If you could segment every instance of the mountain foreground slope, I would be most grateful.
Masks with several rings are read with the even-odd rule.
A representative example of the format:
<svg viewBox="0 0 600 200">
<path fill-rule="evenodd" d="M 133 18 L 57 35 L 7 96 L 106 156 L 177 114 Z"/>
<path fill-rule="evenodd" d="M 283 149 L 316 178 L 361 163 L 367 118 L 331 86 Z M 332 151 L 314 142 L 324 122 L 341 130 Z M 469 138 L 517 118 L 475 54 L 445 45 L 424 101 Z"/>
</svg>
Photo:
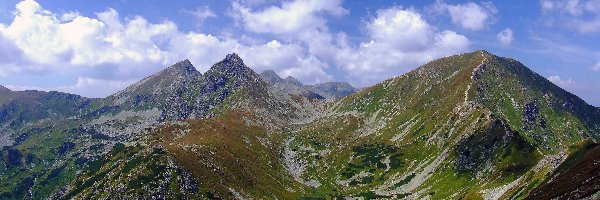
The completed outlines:
<svg viewBox="0 0 600 200">
<path fill-rule="evenodd" d="M 0 86 L 0 136 L 2 143 L 0 174 L 0 198 L 5 199 L 135 198 L 268 199 L 311 199 L 353 197 L 367 199 L 511 199 L 596 198 L 600 196 L 600 165 L 598 142 L 600 138 L 600 109 L 593 107 L 512 59 L 500 57 L 485 51 L 476 51 L 435 60 L 403 75 L 358 91 L 346 83 L 330 83 L 307 86 L 290 77 L 282 79 L 272 70 L 257 74 L 245 65 L 240 57 L 232 53 L 203 74 L 197 71 L 188 60 L 182 61 L 115 94 L 103 99 L 90 99 L 62 93 L 29 91 L 15 92 Z"/>
</svg>

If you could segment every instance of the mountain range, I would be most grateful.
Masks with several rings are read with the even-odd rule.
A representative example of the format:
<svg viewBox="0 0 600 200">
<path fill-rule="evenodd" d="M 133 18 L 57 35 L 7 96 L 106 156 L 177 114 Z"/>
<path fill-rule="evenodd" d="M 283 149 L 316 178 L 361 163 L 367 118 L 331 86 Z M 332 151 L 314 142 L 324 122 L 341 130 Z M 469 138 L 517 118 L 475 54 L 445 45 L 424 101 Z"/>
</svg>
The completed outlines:
<svg viewBox="0 0 600 200">
<path fill-rule="evenodd" d="M 407 73 L 360 90 L 340 81 L 306 86 L 293 77 L 281 78 L 273 70 L 258 74 L 244 64 L 239 55 L 231 54 L 202 74 L 186 59 L 105 98 L 89 98 L 59 92 L 15 91 L 0 86 L 0 198 L 5 199 L 150 199 L 323 199 L 346 198 L 375 199 L 600 199 L 600 110 L 554 84 L 513 59 L 500 57 L 480 50 L 437 59 Z"/>
</svg>

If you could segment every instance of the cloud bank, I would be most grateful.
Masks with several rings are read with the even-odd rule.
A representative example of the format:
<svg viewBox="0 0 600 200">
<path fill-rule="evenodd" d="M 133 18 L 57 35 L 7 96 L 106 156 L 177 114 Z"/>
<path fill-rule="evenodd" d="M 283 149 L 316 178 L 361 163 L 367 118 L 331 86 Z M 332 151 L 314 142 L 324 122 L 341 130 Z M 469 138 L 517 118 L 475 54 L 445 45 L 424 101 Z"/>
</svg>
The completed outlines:
<svg viewBox="0 0 600 200">
<path fill-rule="evenodd" d="M 377 10 L 376 15 L 366 19 L 364 24 L 365 32 L 364 40 L 357 43 L 350 42 L 345 32 L 331 32 L 328 27 L 328 17 L 343 17 L 350 12 L 342 6 L 342 1 L 299 0 L 282 2 L 281 4 L 260 9 L 254 9 L 237 2 L 232 3 L 229 15 L 241 26 L 242 32 L 258 35 L 265 42 L 247 42 L 243 33 L 237 38 L 230 35 L 214 35 L 197 32 L 181 32 L 175 23 L 168 20 L 153 23 L 140 16 L 122 18 L 116 10 L 109 8 L 92 16 L 83 16 L 75 11 L 58 14 L 45 9 L 34 0 L 26 0 L 17 4 L 12 23 L 0 25 L 0 76 L 55 73 L 67 74 L 73 78 L 73 85 L 53 87 L 27 86 L 10 86 L 14 89 L 30 89 L 55 90 L 79 94 L 90 97 L 103 97 L 122 89 L 132 82 L 138 80 L 180 60 L 189 59 L 199 71 L 204 72 L 214 63 L 220 60 L 227 54 L 233 52 L 240 54 L 247 64 L 258 72 L 272 68 L 282 76 L 291 75 L 308 84 L 329 81 L 341 77 L 360 87 L 367 86 L 410 70 L 419 65 L 438 57 L 469 51 L 470 42 L 467 37 L 450 30 L 441 30 L 427 22 L 417 10 L 395 7 Z M 472 21 L 480 16 L 457 16 L 457 22 L 468 29 L 478 30 L 486 26 L 490 18 Z M 208 7 L 201 7 L 188 13 L 203 21 L 222 15 L 211 11 Z M 444 4 L 454 20 L 453 9 L 480 9 L 486 16 L 492 11 L 477 4 L 453 5 Z"/>
</svg>

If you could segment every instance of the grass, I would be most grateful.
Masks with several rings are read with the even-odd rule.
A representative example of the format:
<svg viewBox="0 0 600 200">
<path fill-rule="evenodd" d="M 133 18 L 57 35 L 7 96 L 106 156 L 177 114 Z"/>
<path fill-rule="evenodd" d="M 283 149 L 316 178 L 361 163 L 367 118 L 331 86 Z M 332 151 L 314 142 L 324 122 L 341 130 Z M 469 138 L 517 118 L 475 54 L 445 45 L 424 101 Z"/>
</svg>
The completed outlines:
<svg viewBox="0 0 600 200">
<path fill-rule="evenodd" d="M 266 138 L 266 131 L 258 126 L 248 126 L 241 119 L 242 113 L 232 112 L 217 118 L 188 121 L 191 132 L 180 138 L 174 138 L 173 134 L 188 128 L 176 125 L 166 126 L 157 131 L 163 142 L 161 143 L 180 165 L 191 172 L 200 182 L 202 189 L 216 196 L 226 198 L 231 197 L 230 187 L 243 194 L 258 197 L 267 198 L 273 195 L 286 198 L 300 198 L 299 193 L 290 191 L 286 188 L 292 188 L 296 191 L 300 191 L 304 188 L 289 176 L 277 158 L 278 150 L 272 147 L 263 146 L 258 138 Z"/>
</svg>

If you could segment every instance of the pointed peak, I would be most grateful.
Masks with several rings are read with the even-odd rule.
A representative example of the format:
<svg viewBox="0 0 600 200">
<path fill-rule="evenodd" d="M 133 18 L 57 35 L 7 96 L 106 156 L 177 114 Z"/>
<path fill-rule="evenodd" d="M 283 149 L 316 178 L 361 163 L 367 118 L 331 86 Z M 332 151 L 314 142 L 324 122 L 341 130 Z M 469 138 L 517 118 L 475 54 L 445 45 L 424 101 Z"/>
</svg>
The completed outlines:
<svg viewBox="0 0 600 200">
<path fill-rule="evenodd" d="M 274 84 L 283 81 L 279 75 L 275 72 L 272 70 L 266 70 L 259 74 L 260 77 L 266 82 L 270 84 Z"/>
<path fill-rule="evenodd" d="M 225 59 L 213 65 L 209 71 L 215 72 L 228 73 L 242 73 L 248 71 L 252 71 L 250 68 L 245 65 L 243 61 L 237 54 L 234 53 L 226 55 Z"/>
<path fill-rule="evenodd" d="M 231 78 L 236 80 L 253 81 L 260 81 L 261 77 L 250 68 L 244 64 L 242 59 L 236 54 L 229 54 L 221 61 L 213 65 L 204 75 L 207 78 L 212 79 Z"/>
<path fill-rule="evenodd" d="M 166 72 L 170 74 L 178 74 L 180 73 L 188 75 L 189 74 L 197 74 L 201 73 L 196 70 L 196 69 L 188 59 L 186 59 L 184 60 L 179 62 L 171 66 L 164 70 L 162 71 L 165 72 Z"/>
<path fill-rule="evenodd" d="M 275 71 L 273 70 L 266 70 L 264 71 L 260 74 L 271 75 L 279 77 Z"/>
<path fill-rule="evenodd" d="M 291 76 L 287 76 L 284 80 L 289 83 L 294 84 L 292 85 L 302 86 L 303 84 L 295 78 Z"/>
<path fill-rule="evenodd" d="M 232 53 L 227 55 L 226 56 L 225 60 L 230 61 L 238 61 L 243 62 L 243 61 L 236 53 Z"/>
<path fill-rule="evenodd" d="M 188 60 L 190 59 L 186 59 L 184 60 L 179 62 L 176 64 L 188 65 L 192 65 L 191 61 Z"/>
</svg>

